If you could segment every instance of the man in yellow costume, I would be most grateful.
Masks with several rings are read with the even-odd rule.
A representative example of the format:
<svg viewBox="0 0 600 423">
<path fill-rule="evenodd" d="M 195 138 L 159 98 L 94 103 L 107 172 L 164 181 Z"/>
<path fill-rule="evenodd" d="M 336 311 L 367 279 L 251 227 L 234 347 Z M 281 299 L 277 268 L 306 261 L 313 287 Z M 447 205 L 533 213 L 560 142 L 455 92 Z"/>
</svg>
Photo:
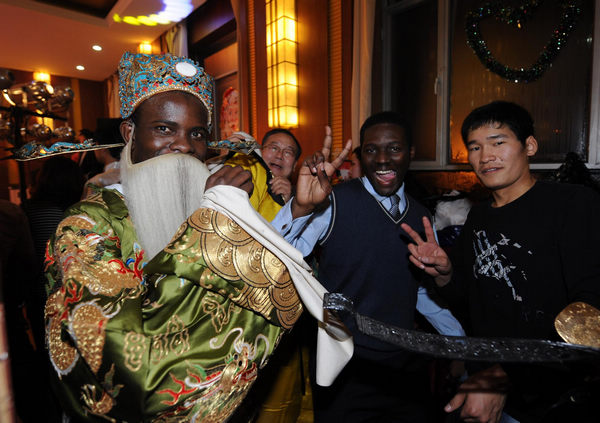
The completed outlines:
<svg viewBox="0 0 600 423">
<path fill-rule="evenodd" d="M 70 209 L 49 244 L 46 257 L 49 296 L 45 308 L 47 346 L 54 371 L 53 383 L 66 413 L 74 421 L 224 422 L 236 410 L 286 330 L 291 328 L 303 310 L 300 297 L 311 312 L 321 319 L 320 302 L 324 290 L 312 277 L 299 252 L 288 245 L 252 207 L 248 195 L 266 191 L 249 170 L 225 165 L 212 174 L 204 164 L 212 121 L 213 97 L 211 78 L 192 60 L 169 55 L 124 54 L 119 67 L 122 123 L 121 132 L 127 142 L 121 158 L 121 184 L 105 187 Z M 338 330 L 334 342 L 346 359 L 330 358 L 333 363 L 322 363 L 324 381 L 332 381 L 337 370 L 352 353 L 351 341 Z"/>
</svg>

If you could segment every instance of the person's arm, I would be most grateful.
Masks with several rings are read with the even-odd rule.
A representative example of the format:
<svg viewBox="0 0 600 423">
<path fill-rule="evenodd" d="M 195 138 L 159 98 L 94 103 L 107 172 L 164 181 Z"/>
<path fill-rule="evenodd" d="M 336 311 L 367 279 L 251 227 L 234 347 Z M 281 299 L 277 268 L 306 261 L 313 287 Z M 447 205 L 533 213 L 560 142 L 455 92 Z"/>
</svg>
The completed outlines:
<svg viewBox="0 0 600 423">
<path fill-rule="evenodd" d="M 169 245 L 146 264 L 124 204 L 100 205 L 101 197 L 74 208 L 60 225 L 47 253 L 51 293 L 46 304 L 46 328 L 55 389 L 65 407 L 66 412 L 79 420 L 95 415 L 121 422 L 163 418 L 174 409 L 181 409 L 181 418 L 187 421 L 198 415 L 208 414 L 215 421 L 226 420 L 273 351 L 283 331 L 291 327 L 302 311 L 302 305 L 295 292 L 288 290 L 292 285 L 289 272 L 272 254 L 262 253 L 263 246 L 230 222 L 227 217 L 203 208 L 194 213 L 181 227 Z M 232 384 L 245 389 L 234 389 L 226 399 L 219 399 L 222 410 L 209 401 L 212 393 L 231 388 Z"/>
<path fill-rule="evenodd" d="M 318 240 L 324 235 L 330 223 L 331 217 L 331 208 L 328 198 L 332 190 L 330 178 L 350 151 L 351 147 L 350 139 L 344 149 L 336 159 L 331 162 L 327 161 L 331 151 L 331 129 L 327 126 L 322 149 L 306 159 L 303 164 L 298 177 L 296 194 L 280 211 L 271 223 L 280 234 L 291 244 L 298 249 L 306 256 L 311 253 Z"/>
<path fill-rule="evenodd" d="M 289 201 L 279 212 L 271 223 L 271 224 L 290 244 L 302 252 L 305 257 L 309 255 L 317 243 L 324 235 L 329 227 L 331 218 L 332 209 L 330 205 L 324 210 L 294 219 L 293 220 L 291 209 L 291 201 Z"/>
<path fill-rule="evenodd" d="M 425 287 L 419 286 L 418 292 L 416 308 L 419 313 L 423 315 L 432 326 L 441 334 L 451 336 L 465 336 L 465 332 L 460 323 L 449 310 L 438 305 L 429 295 Z"/>
<path fill-rule="evenodd" d="M 451 336 L 465 336 L 465 332 L 460 322 L 457 320 L 449 309 L 442 307 L 433 299 L 431 297 L 427 289 L 423 286 L 419 286 L 416 307 L 417 311 L 424 316 L 429 323 L 441 334 Z M 439 240 L 434 223 L 432 226 L 435 242 L 439 244 Z M 464 371 L 464 364 L 462 364 L 463 369 Z"/>
<path fill-rule="evenodd" d="M 45 308 L 46 341 L 54 375 L 54 390 L 63 402 L 64 412 L 73 417 L 83 418 L 90 412 L 97 411 L 98 401 L 103 395 L 111 395 L 116 399 L 104 413 L 107 417 L 124 401 L 139 404 L 139 400 L 134 401 L 141 385 L 138 377 L 129 378 L 125 391 L 118 392 L 123 385 L 123 357 L 111 356 L 122 352 L 124 333 L 127 329 L 133 334 L 141 332 L 138 317 L 141 311 L 131 308 L 143 290 L 141 265 L 145 262 L 143 250 L 131 242 L 134 232 L 129 219 L 123 219 L 122 226 L 130 226 L 126 232 L 131 238 L 118 235 L 110 223 L 108 209 L 100 204 L 103 194 L 95 193 L 92 201 L 80 203 L 69 210 L 65 218 L 58 226 L 48 245 L 46 256 L 46 272 L 48 297 Z M 123 244 L 129 245 L 130 257 L 122 257 Z M 108 366 L 100 368 L 105 359 Z"/>
</svg>

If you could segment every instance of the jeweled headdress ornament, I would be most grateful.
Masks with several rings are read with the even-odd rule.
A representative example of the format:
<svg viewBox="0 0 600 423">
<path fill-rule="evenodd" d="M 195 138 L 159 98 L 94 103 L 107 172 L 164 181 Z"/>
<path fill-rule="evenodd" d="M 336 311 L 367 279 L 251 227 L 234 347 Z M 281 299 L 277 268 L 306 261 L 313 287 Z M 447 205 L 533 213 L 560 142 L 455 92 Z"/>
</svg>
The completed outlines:
<svg viewBox="0 0 600 423">
<path fill-rule="evenodd" d="M 162 55 L 134 54 L 127 52 L 122 56 L 119 66 L 119 96 L 121 104 L 120 112 L 124 119 L 129 118 L 137 106 L 146 99 L 160 92 L 177 90 L 187 92 L 197 97 L 202 101 L 208 112 L 208 124 L 210 129 L 213 109 L 213 80 L 197 63 L 188 58 L 175 56 L 169 53 Z"/>
<path fill-rule="evenodd" d="M 6 157 L 1 160 L 8 159 L 15 159 L 18 161 L 26 161 L 45 158 L 56 155 L 65 154 L 111 148 L 124 146 L 124 143 L 119 142 L 108 144 L 98 144 L 92 139 L 87 139 L 80 143 L 70 142 L 64 142 L 60 141 L 48 146 L 41 144 L 37 141 L 33 141 L 23 145 L 19 148 L 9 149 L 14 153 L 10 156 Z"/>
</svg>

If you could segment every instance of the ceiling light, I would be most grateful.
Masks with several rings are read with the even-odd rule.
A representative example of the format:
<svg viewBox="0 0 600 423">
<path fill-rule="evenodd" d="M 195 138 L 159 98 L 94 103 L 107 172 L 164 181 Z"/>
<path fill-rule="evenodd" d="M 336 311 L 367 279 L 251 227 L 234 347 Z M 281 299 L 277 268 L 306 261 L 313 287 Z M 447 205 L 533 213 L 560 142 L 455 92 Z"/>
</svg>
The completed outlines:
<svg viewBox="0 0 600 423">
<path fill-rule="evenodd" d="M 92 48 L 93 50 L 98 51 L 102 51 L 102 47 L 99 45 L 93 45 Z"/>
<path fill-rule="evenodd" d="M 81 65 L 77 65 L 76 68 L 76 69 L 81 71 L 85 70 L 85 67 Z"/>
<path fill-rule="evenodd" d="M 140 23 L 144 25 L 150 26 L 154 26 L 158 25 L 156 21 L 152 20 L 150 17 L 144 16 L 138 16 L 137 18 Z"/>
<path fill-rule="evenodd" d="M 126 24 L 134 25 L 138 26 L 141 25 L 135 17 L 130 16 L 126 16 L 123 18 L 123 22 L 128 23 Z"/>
<path fill-rule="evenodd" d="M 113 20 L 118 23 L 121 22 L 133 25 L 140 25 L 155 26 L 158 24 L 167 24 L 173 22 L 178 22 L 185 18 L 193 11 L 194 7 L 191 0 L 162 0 L 163 9 L 147 16 L 124 16 L 122 17 L 117 14 L 113 14 Z"/>
</svg>

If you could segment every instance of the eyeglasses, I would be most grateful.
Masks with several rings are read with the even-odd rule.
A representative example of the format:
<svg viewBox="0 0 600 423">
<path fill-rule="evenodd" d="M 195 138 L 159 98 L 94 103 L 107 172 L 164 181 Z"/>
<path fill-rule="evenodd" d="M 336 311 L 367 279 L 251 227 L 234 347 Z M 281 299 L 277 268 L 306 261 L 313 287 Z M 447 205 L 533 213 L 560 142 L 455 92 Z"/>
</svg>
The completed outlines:
<svg viewBox="0 0 600 423">
<path fill-rule="evenodd" d="M 296 151 L 292 148 L 291 147 L 287 148 L 283 148 L 279 145 L 275 143 L 272 143 L 262 147 L 263 150 L 267 150 L 274 154 L 274 155 L 278 155 L 280 152 L 284 158 L 287 159 L 295 159 L 296 157 Z"/>
</svg>

